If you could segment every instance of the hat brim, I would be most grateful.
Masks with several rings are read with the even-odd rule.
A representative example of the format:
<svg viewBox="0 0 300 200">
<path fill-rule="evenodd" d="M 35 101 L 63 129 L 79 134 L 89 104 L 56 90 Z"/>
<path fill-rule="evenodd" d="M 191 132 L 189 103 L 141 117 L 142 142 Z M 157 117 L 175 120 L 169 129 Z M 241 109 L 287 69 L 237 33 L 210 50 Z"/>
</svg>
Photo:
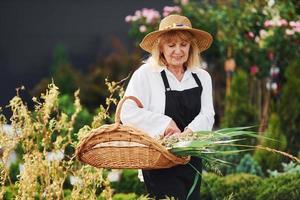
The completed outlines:
<svg viewBox="0 0 300 200">
<path fill-rule="evenodd" d="M 204 51 L 210 47 L 212 43 L 213 39 L 213 37 L 208 32 L 201 30 L 192 28 L 188 28 L 178 27 L 179 28 L 174 28 L 163 30 L 154 31 L 150 33 L 145 36 L 140 44 L 139 44 L 142 49 L 150 53 L 151 53 L 154 45 L 159 37 L 160 36 L 165 33 L 170 31 L 177 30 L 182 30 L 190 32 L 194 37 L 196 40 L 197 45 L 200 53 Z"/>
</svg>

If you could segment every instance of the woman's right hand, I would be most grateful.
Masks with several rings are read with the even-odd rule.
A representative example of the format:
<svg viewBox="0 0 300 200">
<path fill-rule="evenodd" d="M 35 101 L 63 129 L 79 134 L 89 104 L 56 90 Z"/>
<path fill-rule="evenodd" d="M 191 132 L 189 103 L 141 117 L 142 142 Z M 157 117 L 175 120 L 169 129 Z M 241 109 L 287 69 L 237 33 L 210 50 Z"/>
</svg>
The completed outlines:
<svg viewBox="0 0 300 200">
<path fill-rule="evenodd" d="M 164 134 L 165 138 L 167 135 L 167 137 L 175 134 L 180 134 L 181 132 L 176 123 L 172 120 L 171 120 L 169 124 L 165 130 Z"/>
</svg>

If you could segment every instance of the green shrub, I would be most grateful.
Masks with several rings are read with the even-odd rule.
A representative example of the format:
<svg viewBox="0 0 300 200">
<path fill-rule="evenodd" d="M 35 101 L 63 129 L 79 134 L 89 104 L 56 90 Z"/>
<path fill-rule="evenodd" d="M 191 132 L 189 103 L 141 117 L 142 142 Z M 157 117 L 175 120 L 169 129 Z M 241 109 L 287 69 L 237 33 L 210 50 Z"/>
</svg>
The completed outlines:
<svg viewBox="0 0 300 200">
<path fill-rule="evenodd" d="M 291 161 L 289 162 L 291 163 L 281 163 L 283 167 L 283 172 L 279 172 L 276 170 L 273 171 L 271 170 L 266 171 L 269 173 L 270 177 L 281 176 L 279 175 L 290 173 L 300 173 L 300 164 L 295 163 Z"/>
<path fill-rule="evenodd" d="M 257 124 L 257 115 L 255 107 L 251 105 L 249 94 L 247 73 L 241 70 L 238 70 L 233 76 L 232 80 L 231 89 L 231 94 L 225 98 L 225 111 L 224 116 L 222 119 L 222 127 L 228 127 L 247 126 Z"/>
<path fill-rule="evenodd" d="M 19 167 L 19 162 L 15 162 L 11 164 L 9 168 L 9 174 L 10 180 L 13 182 L 11 183 L 15 183 L 18 179 L 18 175 L 20 174 Z"/>
<path fill-rule="evenodd" d="M 129 193 L 127 194 L 121 193 L 117 194 L 116 193 L 113 197 L 113 200 L 136 200 L 138 198 L 136 194 L 134 193 Z"/>
<path fill-rule="evenodd" d="M 5 188 L 5 192 L 3 196 L 3 200 L 8 200 L 15 199 L 16 194 L 17 192 L 17 188 L 14 186 L 8 186 Z M 0 197 L 1 199 L 1 195 Z"/>
<path fill-rule="evenodd" d="M 268 128 L 265 133 L 265 137 L 273 139 L 275 140 L 264 139 L 263 138 L 261 143 L 263 147 L 264 146 L 278 150 L 283 151 L 286 149 L 287 143 L 286 137 L 283 135 L 280 129 L 279 122 L 280 121 L 279 116 L 275 113 L 273 113 L 270 118 L 268 126 Z M 283 160 L 283 157 L 280 155 L 275 153 L 260 149 L 256 149 L 253 158 L 257 161 L 264 171 L 268 169 L 272 170 L 281 168 L 280 164 Z"/>
<path fill-rule="evenodd" d="M 64 189 L 64 199 L 68 200 L 72 198 L 71 197 L 72 190 L 68 189 Z"/>
<path fill-rule="evenodd" d="M 288 152 L 296 156 L 300 149 L 300 142 L 299 144 L 300 136 L 300 92 L 299 88 L 300 82 L 300 66 L 299 68 L 300 63 L 299 59 L 297 59 L 291 63 L 286 67 L 284 77 L 285 75 L 286 82 L 282 89 L 282 94 L 279 103 L 279 113 L 280 119 L 279 117 L 281 131 L 283 132 L 288 139 L 288 143 L 287 148 Z"/>
<path fill-rule="evenodd" d="M 201 199 L 206 200 L 212 200 L 213 198 L 212 188 L 217 179 L 221 178 L 217 175 L 213 173 L 203 173 L 202 178 L 201 187 L 200 196 L 201 194 Z"/>
<path fill-rule="evenodd" d="M 112 182 L 111 185 L 113 189 L 114 189 L 116 193 L 131 193 L 133 192 L 139 195 L 141 194 L 145 194 L 146 193 L 144 184 L 138 179 L 138 171 L 136 170 L 124 169 L 120 179 L 118 182 Z"/>
<path fill-rule="evenodd" d="M 236 170 L 237 173 L 241 173 L 242 172 L 251 174 L 255 175 L 262 176 L 264 175 L 261 168 L 258 163 L 254 160 L 250 154 L 245 154 L 244 156 L 237 167 Z"/>
<path fill-rule="evenodd" d="M 242 173 L 240 174 L 234 174 L 223 177 L 216 180 L 213 185 L 212 190 L 215 199 L 222 199 L 227 198 L 227 197 L 232 195 L 233 199 L 238 200 L 254 200 L 258 193 L 258 188 L 263 180 L 259 177 L 254 175 Z"/>
<path fill-rule="evenodd" d="M 269 178 L 264 180 L 258 191 L 258 193 L 257 200 L 287 200 L 285 199 L 294 200 L 299 200 L 300 198 L 300 173 L 287 173 L 289 174 L 285 174 L 278 176 Z"/>
</svg>

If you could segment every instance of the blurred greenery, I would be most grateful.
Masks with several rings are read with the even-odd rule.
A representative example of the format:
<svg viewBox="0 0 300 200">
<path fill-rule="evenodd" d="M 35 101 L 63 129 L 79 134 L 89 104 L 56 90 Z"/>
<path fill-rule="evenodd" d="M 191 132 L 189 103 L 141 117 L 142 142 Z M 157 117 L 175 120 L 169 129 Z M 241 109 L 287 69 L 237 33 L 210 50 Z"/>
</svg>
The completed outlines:
<svg viewBox="0 0 300 200">
<path fill-rule="evenodd" d="M 139 195 L 144 194 L 146 193 L 144 184 L 138 179 L 138 171 L 136 170 L 124 169 L 126 170 L 123 170 L 119 181 L 115 182 L 111 182 L 111 185 L 113 189 L 114 189 L 116 193 L 128 193 L 133 192 Z"/>
<path fill-rule="evenodd" d="M 186 5 L 176 1 L 181 10 L 181 14 L 186 16 L 192 21 L 193 27 L 205 30 L 212 34 L 214 41 L 210 49 L 201 55 L 203 59 L 208 65 L 208 71 L 212 74 L 217 117 L 216 121 L 221 121 L 221 127 L 231 127 L 257 125 L 262 121 L 264 108 L 269 117 L 265 125 L 267 129 L 260 134 L 275 140 L 246 141 L 247 144 L 256 145 L 258 141 L 261 145 L 287 152 L 300 157 L 300 91 L 298 87 L 300 83 L 300 33 L 292 24 L 300 21 L 300 4 L 298 0 L 276 0 L 272 6 L 272 1 L 251 0 L 239 1 L 235 0 L 221 1 L 212 4 L 206 1 L 190 1 Z M 39 96 L 48 86 L 52 81 L 59 87 L 60 96 L 58 102 L 60 111 L 66 113 L 69 121 L 75 110 L 73 93 L 79 88 L 82 108 L 78 114 L 71 133 L 71 141 L 77 141 L 77 131 L 85 125 L 91 125 L 94 115 L 100 111 L 99 105 L 105 105 L 105 100 L 109 93 L 106 88 L 105 78 L 118 82 L 129 76 L 142 63 L 143 55 L 139 48 L 129 52 L 118 39 L 114 38 L 111 42 L 114 50 L 111 54 L 96 57 L 94 62 L 83 70 L 74 65 L 68 51 L 63 44 L 58 44 L 53 53 L 53 58 L 49 76 L 41 80 L 32 91 L 33 96 Z M 287 167 L 280 164 L 285 160 L 280 155 L 260 150 L 256 150 L 253 157 L 249 154 L 230 155 L 223 159 L 234 164 L 230 166 L 220 167 L 220 171 L 226 176 L 222 177 L 209 173 L 204 173 L 201 191 L 203 199 L 219 199 L 231 197 L 235 199 L 291 199 L 300 199 L 299 165 Z M 112 199 L 137 199 L 138 195 L 145 194 L 145 189 L 143 185 L 138 179 L 136 170 L 124 170 L 120 181 L 110 183 L 116 193 Z M 129 35 L 135 38 L 136 45 L 148 33 L 158 28 L 159 20 L 148 23 L 145 17 L 131 23 Z M 234 59 L 237 69 L 230 74 L 232 79 L 230 87 L 232 93 L 225 97 L 225 79 L 229 74 L 224 71 L 224 62 L 230 58 Z M 19 142 L 15 149 L 19 160 L 10 166 L 9 173 L 10 180 L 14 183 L 18 180 L 19 170 L 19 161 L 24 153 L 24 146 Z M 65 136 L 67 130 L 59 132 L 51 132 L 51 143 L 46 147 L 42 145 L 42 139 L 37 136 L 32 136 L 39 146 L 39 151 L 51 149 L 51 145 L 57 140 L 58 135 Z M 12 185 L 5 187 L 4 199 L 11 199 L 15 196 L 17 189 Z M 68 178 L 64 183 L 64 195 L 66 199 L 71 198 L 71 186 Z M 266 84 L 269 80 L 277 83 L 276 89 L 266 90 Z M 279 76 L 274 78 L 270 71 L 272 66 L 277 66 L 279 70 Z M 75 152 L 71 145 L 67 145 L 64 150 L 66 155 L 71 155 Z M 257 66 L 259 72 L 252 74 L 250 70 L 252 66 Z M 263 173 L 270 171 L 270 178 L 262 178 Z M 32 113 L 32 117 L 35 121 L 39 117 L 39 113 Z M 268 92 L 272 93 L 270 97 L 261 97 Z M 140 30 L 143 25 L 147 26 L 145 32 Z M 128 79 L 120 84 L 126 87 Z M 236 150 L 231 146 L 228 150 Z M 236 172 L 246 172 L 252 174 L 240 173 Z M 297 173 L 286 173 L 292 171 Z M 277 172 L 283 169 L 282 173 Z"/>
<path fill-rule="evenodd" d="M 243 173 L 239 174 L 234 174 L 223 177 L 217 175 L 212 173 L 203 173 L 203 179 L 201 189 L 201 199 L 206 200 L 214 200 L 227 198 L 229 196 L 236 200 L 277 200 L 285 200 L 288 196 L 288 199 L 294 200 L 299 199 L 300 195 L 299 185 L 300 177 L 300 173 L 294 172 L 296 173 L 283 173 L 275 177 L 265 178 L 264 179 L 257 176 Z"/>
<path fill-rule="evenodd" d="M 286 200 L 287 198 L 290 200 L 299 200 L 300 198 L 300 173 L 295 173 L 289 174 L 289 173 L 283 175 L 266 179 L 259 188 L 257 195 L 257 199 L 260 200 Z"/>
<path fill-rule="evenodd" d="M 225 98 L 225 111 L 224 116 L 222 119 L 222 127 L 239 127 L 256 125 L 258 124 L 257 113 L 257 109 L 252 105 L 251 105 L 249 93 L 249 85 L 248 80 L 247 73 L 241 70 L 237 70 L 233 77 L 231 87 L 231 91 L 230 95 Z"/>
<path fill-rule="evenodd" d="M 300 91 L 298 87 L 300 83 L 300 63 L 299 58 L 295 60 L 290 62 L 285 71 L 284 76 L 287 82 L 283 86 L 282 93 L 279 104 L 279 113 L 278 111 L 280 128 L 288 140 L 287 151 L 295 155 L 300 151 L 300 120 Z"/>
<path fill-rule="evenodd" d="M 285 151 L 287 144 L 287 140 L 284 134 L 283 135 L 280 129 L 279 118 L 278 114 L 274 113 L 272 113 L 270 118 L 268 128 L 266 131 L 265 136 L 267 138 L 271 138 L 274 140 L 266 139 L 262 139 L 261 144 L 261 145 L 275 149 L 281 151 Z M 280 169 L 282 165 L 280 165 L 284 158 L 281 155 L 270 152 L 260 149 L 256 149 L 254 154 L 254 158 L 259 164 L 262 168 L 264 172 L 269 169 L 273 170 L 276 169 Z"/>
<path fill-rule="evenodd" d="M 244 156 L 241 160 L 239 164 L 236 168 L 236 173 L 247 173 L 259 176 L 264 176 L 263 172 L 259 164 L 253 158 L 249 153 L 248 153 L 244 155 Z"/>
<path fill-rule="evenodd" d="M 213 185 L 212 191 L 215 198 L 220 199 L 222 199 L 229 196 L 233 193 L 233 198 L 237 200 L 255 200 L 255 198 L 258 193 L 258 189 L 260 185 L 262 182 L 262 178 L 258 177 L 258 176 L 242 173 L 240 174 L 234 174 L 219 178 L 218 179 Z"/>
</svg>

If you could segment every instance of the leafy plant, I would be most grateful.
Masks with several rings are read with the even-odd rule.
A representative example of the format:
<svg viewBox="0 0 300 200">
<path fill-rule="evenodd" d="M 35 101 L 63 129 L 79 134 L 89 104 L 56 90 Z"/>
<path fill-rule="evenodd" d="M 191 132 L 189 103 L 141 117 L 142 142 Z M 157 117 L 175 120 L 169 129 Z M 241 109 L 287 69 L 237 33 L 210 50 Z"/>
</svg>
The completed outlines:
<svg viewBox="0 0 300 200">
<path fill-rule="evenodd" d="M 269 173 L 270 177 L 274 177 L 289 173 L 300 173 L 300 165 L 297 163 L 295 163 L 291 161 L 290 163 L 281 163 L 283 167 L 283 168 L 282 172 L 278 172 L 278 170 L 273 170 L 275 171 L 270 170 L 266 171 Z"/>
<path fill-rule="evenodd" d="M 82 109 L 79 98 L 79 91 L 75 92 L 73 106 L 67 101 L 60 102 L 59 90 L 53 83 L 48 86 L 48 90 L 39 97 L 33 97 L 34 106 L 34 110 L 30 111 L 19 95 L 19 89 L 16 96 L 9 103 L 12 113 L 10 121 L 12 128 L 12 134 L 7 134 L 3 128 L 7 121 L 4 115 L 0 114 L 0 136 L 1 158 L 3 162 L 0 162 L 1 175 L 0 182 L 0 194 L 2 199 L 4 195 L 8 196 L 12 192 L 5 192 L 6 185 L 9 184 L 17 189 L 13 194 L 16 198 L 35 199 L 63 199 L 65 194 L 72 199 L 96 199 L 99 195 L 105 199 L 111 199 L 112 193 L 109 183 L 102 174 L 103 170 L 97 170 L 90 166 L 83 166 L 74 159 L 74 152 L 69 150 L 77 144 L 77 137 L 86 133 L 91 127 L 87 125 L 80 129 L 78 135 L 75 131 L 76 120 Z M 18 177 L 14 175 L 9 176 L 10 171 L 6 165 L 9 155 L 17 148 L 20 161 L 23 167 Z M 107 108 L 102 107 L 94 118 L 91 124 L 94 127 L 102 123 L 111 116 L 108 115 L 109 106 L 117 101 L 112 93 L 106 101 Z M 107 83 L 110 92 L 117 92 L 122 94 L 122 89 L 117 83 Z M 69 177 L 72 187 L 68 186 L 68 193 L 63 190 Z M 18 169 L 13 164 L 12 169 Z M 13 184 L 12 180 L 17 182 Z"/>
<path fill-rule="evenodd" d="M 281 133 L 280 126 L 280 120 L 279 116 L 275 113 L 272 113 L 269 122 L 268 128 L 265 133 L 265 137 L 270 138 L 274 139 L 273 140 L 261 139 L 261 144 L 264 146 L 268 147 L 282 151 L 284 151 L 287 145 L 287 141 L 285 135 Z M 259 149 L 256 149 L 253 157 L 259 164 L 263 169 L 265 171 L 268 169 L 272 170 L 275 169 L 279 169 L 280 167 L 280 163 L 282 162 L 283 158 L 283 157 L 278 154 L 277 154 Z"/>
<path fill-rule="evenodd" d="M 237 167 L 236 168 L 236 172 L 238 173 L 242 173 L 242 172 L 251 174 L 259 176 L 264 176 L 264 175 L 260 166 L 259 165 L 252 157 L 249 153 L 248 153 L 244 155 L 244 156 Z"/>
<path fill-rule="evenodd" d="M 242 174 L 235 174 L 229 175 L 225 177 L 220 178 L 215 182 L 213 186 L 212 191 L 215 196 L 216 199 L 222 199 L 231 195 L 233 195 L 233 199 L 238 200 L 245 200 L 243 199 L 251 200 L 255 200 L 257 195 L 258 195 L 258 189 L 261 183 L 262 183 L 262 179 L 260 177 L 253 175 L 241 173 Z"/>
<path fill-rule="evenodd" d="M 146 193 L 144 184 L 138 179 L 138 174 L 137 170 L 124 169 L 122 173 L 119 181 L 117 182 L 113 182 L 111 183 L 111 187 L 114 189 L 115 193 L 129 193 L 134 192 L 134 193 L 139 195 L 144 194 Z"/>
<path fill-rule="evenodd" d="M 290 173 L 292 174 L 287 173 L 280 176 L 274 177 L 273 177 L 266 179 L 258 189 L 257 194 L 257 200 L 286 200 L 288 196 L 288 200 L 296 200 L 300 199 L 300 192 L 299 188 L 300 182 L 300 173 Z"/>
<path fill-rule="evenodd" d="M 279 106 L 279 113 L 280 119 L 279 117 L 280 128 L 282 132 L 288 139 L 287 151 L 296 156 L 300 149 L 300 143 L 299 145 L 300 135 L 300 122 L 299 124 L 300 118 L 300 91 L 297 87 L 300 83 L 300 70 L 299 65 L 300 63 L 297 59 L 288 65 L 285 72 L 285 76 L 286 82 L 282 90 L 282 95 L 280 99 Z"/>
<path fill-rule="evenodd" d="M 213 173 L 202 173 L 201 189 L 200 193 L 201 195 L 201 199 L 208 200 L 216 199 L 214 198 L 214 194 L 212 192 L 212 188 L 213 188 L 216 181 L 221 177 Z"/>
<path fill-rule="evenodd" d="M 242 126 L 253 125 L 257 124 L 257 114 L 255 109 L 250 103 L 249 93 L 248 86 L 248 82 L 247 84 L 248 79 L 247 75 L 244 71 L 240 70 L 238 70 L 233 76 L 231 88 L 231 92 L 230 96 L 227 96 L 225 102 L 225 111 L 224 116 L 222 120 L 222 127 L 233 127 Z"/>
<path fill-rule="evenodd" d="M 117 193 L 119 194 L 115 194 L 113 197 L 113 200 L 135 200 L 137 199 L 137 195 L 134 193 L 130 193 L 126 194 L 122 193 Z"/>
</svg>

